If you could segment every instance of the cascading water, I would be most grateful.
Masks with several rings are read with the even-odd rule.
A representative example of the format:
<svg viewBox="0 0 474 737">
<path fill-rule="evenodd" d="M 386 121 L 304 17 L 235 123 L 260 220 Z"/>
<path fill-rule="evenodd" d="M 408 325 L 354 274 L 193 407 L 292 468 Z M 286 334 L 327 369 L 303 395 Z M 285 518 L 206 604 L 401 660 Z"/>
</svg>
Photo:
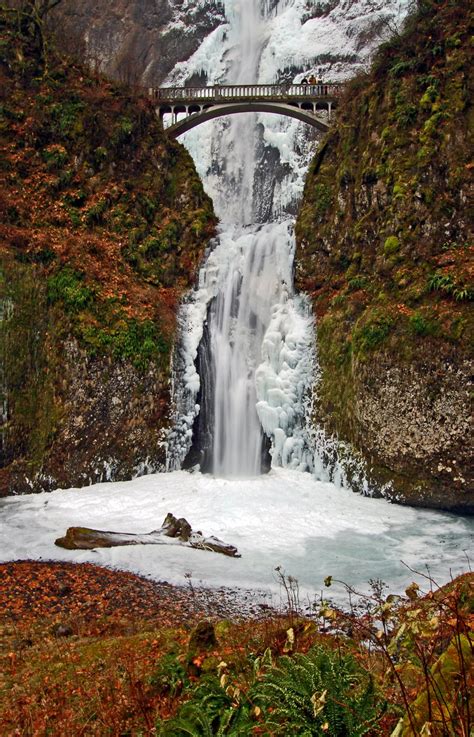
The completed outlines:
<svg viewBox="0 0 474 737">
<path fill-rule="evenodd" d="M 193 419 L 193 446 L 184 461 L 184 467 L 199 464 L 200 468 L 220 476 L 254 476 L 270 466 L 268 448 L 272 439 L 274 462 L 292 466 L 293 455 L 299 450 L 297 466 L 301 465 L 301 443 L 286 442 L 302 416 L 301 391 L 291 391 L 289 385 L 296 375 L 295 364 L 302 359 L 301 353 L 285 345 L 285 330 L 294 326 L 288 315 L 298 312 L 294 304 L 292 285 L 293 232 L 290 221 L 274 222 L 263 225 L 251 224 L 255 212 L 254 185 L 256 163 L 257 115 L 246 115 L 215 125 L 212 146 L 216 163 L 205 181 L 222 224 L 222 233 L 201 274 L 201 291 L 190 300 L 207 307 L 200 317 L 203 322 L 199 344 L 196 348 L 197 371 L 199 375 L 199 397 L 195 395 L 196 381 L 190 389 L 187 407 L 178 406 L 186 438 L 190 437 L 190 416 L 198 412 Z M 232 42 L 225 82 L 234 83 L 253 83 L 258 81 L 259 60 L 267 38 L 265 8 L 258 0 L 243 3 L 227 0 L 226 9 Z M 185 333 L 193 319 L 187 307 L 182 317 Z M 172 465 L 183 458 L 172 443 Z M 281 316 L 282 309 L 286 310 L 286 320 L 280 320 L 275 333 L 275 315 Z M 282 350 L 291 358 L 292 368 L 279 358 Z M 309 330 L 307 339 L 299 342 L 308 350 L 311 340 Z M 192 373 L 188 357 L 184 360 L 185 372 Z M 278 380 L 278 371 L 285 373 L 285 379 Z M 299 322 L 309 328 L 310 320 Z M 267 334 L 271 323 L 273 339 Z M 307 372 L 305 384 L 311 379 Z M 179 438 L 179 428 L 173 436 Z"/>
<path fill-rule="evenodd" d="M 214 368 L 214 417 L 212 471 L 218 475 L 258 474 L 262 465 L 262 431 L 256 409 L 255 370 L 260 361 L 262 342 L 268 325 L 272 304 L 279 296 L 273 256 L 273 238 L 265 232 L 244 236 L 240 239 L 243 244 L 240 263 L 231 265 L 223 290 L 219 293 L 209 312 L 210 347 Z"/>
</svg>

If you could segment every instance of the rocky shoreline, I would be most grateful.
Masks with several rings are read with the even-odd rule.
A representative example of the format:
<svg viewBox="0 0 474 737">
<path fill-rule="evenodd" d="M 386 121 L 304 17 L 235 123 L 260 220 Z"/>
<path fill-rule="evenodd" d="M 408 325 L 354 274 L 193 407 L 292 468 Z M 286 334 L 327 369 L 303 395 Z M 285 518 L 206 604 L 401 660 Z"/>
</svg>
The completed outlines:
<svg viewBox="0 0 474 737">
<path fill-rule="evenodd" d="M 177 586 L 165 581 L 155 581 L 136 574 L 86 563 L 20 560 L 0 564 L 0 621 L 17 621 L 30 617 L 59 619 L 72 629 L 72 635 L 83 626 L 87 620 L 118 616 L 125 621 L 130 618 L 147 620 L 160 619 L 161 615 L 172 619 L 175 626 L 191 626 L 204 617 L 233 620 L 259 619 L 278 614 L 278 608 L 269 604 L 265 593 L 251 590 L 225 588 L 209 589 L 194 584 L 190 578 L 188 586 Z M 74 611 L 74 620 L 71 625 L 68 620 Z"/>
</svg>

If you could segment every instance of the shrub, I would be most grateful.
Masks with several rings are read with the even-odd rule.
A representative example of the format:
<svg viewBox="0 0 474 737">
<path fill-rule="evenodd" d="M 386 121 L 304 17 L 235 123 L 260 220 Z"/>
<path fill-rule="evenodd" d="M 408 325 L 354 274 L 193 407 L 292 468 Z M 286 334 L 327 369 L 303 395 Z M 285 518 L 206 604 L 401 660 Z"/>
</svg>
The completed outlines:
<svg viewBox="0 0 474 737">
<path fill-rule="evenodd" d="M 41 155 L 46 164 L 49 169 L 56 169 L 62 167 L 67 159 L 67 153 L 66 149 L 62 146 L 58 144 L 53 144 L 43 149 Z"/>
<path fill-rule="evenodd" d="M 73 312 L 79 311 L 90 305 L 93 300 L 94 293 L 92 289 L 84 284 L 84 275 L 68 267 L 65 267 L 51 276 L 48 280 L 47 291 L 48 299 L 50 303 L 62 301 L 67 310 Z"/>
<path fill-rule="evenodd" d="M 134 128 L 133 121 L 129 118 L 123 115 L 119 120 L 114 129 L 111 139 L 111 144 L 116 148 L 121 146 L 129 140 Z"/>
<path fill-rule="evenodd" d="M 348 280 L 348 286 L 351 291 L 355 291 L 360 289 L 364 289 L 368 286 L 368 282 L 366 277 L 360 275 Z"/>
<path fill-rule="evenodd" d="M 437 322 L 429 319 L 419 312 L 415 312 L 409 319 L 409 327 L 412 332 L 417 335 L 422 336 L 436 335 L 439 331 L 439 326 Z"/>
<path fill-rule="evenodd" d="M 376 692 L 371 675 L 350 655 L 316 646 L 307 653 L 281 657 L 275 665 L 268 649 L 262 657 L 247 661 L 250 682 L 230 683 L 227 673 L 203 676 L 191 693 L 189 701 L 182 706 L 177 716 L 159 725 L 158 734 L 162 737 L 205 737 L 219 736 L 240 737 L 255 734 L 278 736 L 293 735 L 309 737 L 323 733 L 336 737 L 360 737 L 372 731 L 384 712 L 386 705 Z"/>
<path fill-rule="evenodd" d="M 183 706 L 175 718 L 161 723 L 158 727 L 158 736 L 163 737 L 220 737 L 226 735 L 230 737 L 245 737 L 253 734 L 255 724 L 251 719 L 250 713 L 251 709 L 250 705 L 237 687 L 229 686 L 225 687 L 225 681 L 214 675 L 210 675 L 202 678 L 192 694 L 190 701 Z"/>
<path fill-rule="evenodd" d="M 50 109 L 51 115 L 53 122 L 53 129 L 58 134 L 65 137 L 72 138 L 77 134 L 81 133 L 83 129 L 81 115 L 86 105 L 81 101 L 76 101 L 72 100 L 53 104 Z"/>
<path fill-rule="evenodd" d="M 414 68 L 416 63 L 416 59 L 402 60 L 397 59 L 390 69 L 389 74 L 394 77 L 401 77 Z"/>
<path fill-rule="evenodd" d="M 98 165 L 100 165 L 105 162 L 108 156 L 108 153 L 106 148 L 102 146 L 98 146 L 94 151 L 94 162 Z"/>
<path fill-rule="evenodd" d="M 95 225 L 99 225 L 103 220 L 104 215 L 107 210 L 108 204 L 106 199 L 102 198 L 89 208 L 88 209 L 85 214 L 85 218 L 86 224 L 90 227 Z"/>
<path fill-rule="evenodd" d="M 67 205 L 71 205 L 75 207 L 81 207 L 85 202 L 87 198 L 87 194 L 81 189 L 79 189 L 65 195 L 64 201 Z"/>
<path fill-rule="evenodd" d="M 441 291 L 449 295 L 451 295 L 458 301 L 472 300 L 474 293 L 474 289 L 467 285 L 457 283 L 451 274 L 449 274 L 437 271 L 428 278 L 428 288 L 432 291 Z"/>
<path fill-rule="evenodd" d="M 159 661 L 157 669 L 150 678 L 150 684 L 160 694 L 167 694 L 173 698 L 181 693 L 183 689 L 189 685 L 189 680 L 185 668 L 175 655 L 170 653 L 166 655 Z"/>
</svg>

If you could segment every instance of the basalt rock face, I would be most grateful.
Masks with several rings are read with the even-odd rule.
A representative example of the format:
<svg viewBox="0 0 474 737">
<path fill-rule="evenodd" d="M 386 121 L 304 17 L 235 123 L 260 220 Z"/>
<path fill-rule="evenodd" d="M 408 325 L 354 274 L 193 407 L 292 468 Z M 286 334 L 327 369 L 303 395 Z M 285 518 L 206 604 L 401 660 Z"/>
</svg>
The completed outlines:
<svg viewBox="0 0 474 737">
<path fill-rule="evenodd" d="M 177 62 L 188 59 L 196 50 L 207 35 L 224 22 L 223 6 L 218 3 L 197 0 L 115 0 L 112 4 L 107 0 L 64 0 L 52 15 L 51 23 L 59 43 L 70 52 L 74 52 L 107 75 L 123 82 L 148 86 L 159 86 Z"/>
<path fill-rule="evenodd" d="M 192 286 L 216 220 L 188 153 L 178 144 L 167 140 L 148 101 L 100 78 L 92 77 L 69 61 L 49 56 L 46 75 L 44 57 L 26 25 L 22 33 L 3 16 L 0 64 L 0 121 L 4 161 L 0 178 L 0 382 L 1 403 L 0 494 L 17 493 L 126 478 L 164 466 L 163 435 L 168 423 L 170 356 L 176 329 L 176 312 L 182 294 Z"/>
<path fill-rule="evenodd" d="M 318 323 L 318 351 L 322 374 L 315 392 L 314 421 L 349 445 L 355 455 L 364 459 L 370 481 L 390 497 L 404 503 L 474 513 L 469 401 L 472 384 L 473 277 L 472 238 L 467 202 L 472 194 L 469 129 L 472 124 L 472 82 L 469 65 L 468 9 L 437 0 L 421 2 L 417 15 L 408 19 L 405 32 L 380 49 L 371 72 L 350 85 L 333 128 L 320 147 L 310 169 L 297 226 L 296 284 L 311 295 Z"/>
</svg>

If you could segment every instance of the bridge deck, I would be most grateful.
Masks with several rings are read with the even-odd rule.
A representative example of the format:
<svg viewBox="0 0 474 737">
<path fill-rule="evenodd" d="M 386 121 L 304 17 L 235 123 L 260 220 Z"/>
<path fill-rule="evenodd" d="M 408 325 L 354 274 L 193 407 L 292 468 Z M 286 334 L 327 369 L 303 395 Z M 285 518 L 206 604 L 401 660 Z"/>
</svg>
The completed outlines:
<svg viewBox="0 0 474 737">
<path fill-rule="evenodd" d="M 188 87 L 148 88 L 148 94 L 160 105 L 168 105 L 200 103 L 209 103 L 209 104 L 244 101 L 251 101 L 298 102 L 324 100 L 336 100 L 343 94 L 344 84 L 326 84 L 322 83 L 312 85 L 308 84 L 264 85 L 217 85 L 206 87 Z"/>
</svg>

